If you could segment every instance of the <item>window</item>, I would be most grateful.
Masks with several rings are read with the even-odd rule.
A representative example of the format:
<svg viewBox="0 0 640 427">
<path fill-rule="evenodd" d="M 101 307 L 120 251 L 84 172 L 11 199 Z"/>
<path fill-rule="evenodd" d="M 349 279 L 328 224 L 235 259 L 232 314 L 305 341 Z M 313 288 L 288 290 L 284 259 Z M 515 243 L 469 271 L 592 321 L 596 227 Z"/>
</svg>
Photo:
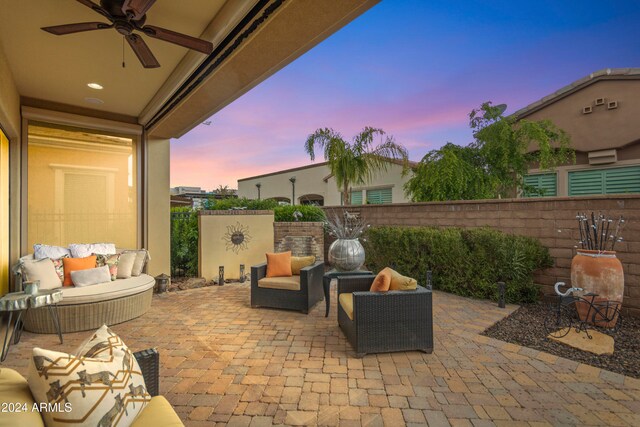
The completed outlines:
<svg viewBox="0 0 640 427">
<path fill-rule="evenodd" d="M 358 191 L 351 191 L 350 196 L 351 205 L 362 205 L 363 201 L 363 194 L 362 190 Z"/>
<path fill-rule="evenodd" d="M 28 146 L 27 161 L 28 175 L 27 188 L 28 212 L 28 248 L 37 243 L 66 246 L 71 243 L 112 242 L 123 248 L 137 248 L 138 239 L 137 181 L 135 144 L 133 138 L 65 126 L 57 126 L 39 123 L 30 123 L 28 129 Z"/>
<path fill-rule="evenodd" d="M 538 174 L 526 175 L 524 178 L 524 184 L 529 187 L 524 189 L 523 197 L 551 197 L 557 195 L 557 177 L 556 173 L 548 173 L 544 174 Z"/>
<path fill-rule="evenodd" d="M 366 196 L 367 204 L 388 204 L 392 203 L 392 188 L 385 188 L 381 189 L 367 190 Z"/>
<path fill-rule="evenodd" d="M 0 232 L 3 236 L 0 242 L 0 296 L 8 292 L 9 274 L 9 182 L 9 141 L 0 128 Z"/>
<path fill-rule="evenodd" d="M 569 196 L 600 194 L 640 193 L 640 166 L 627 167 L 569 172 Z"/>
</svg>

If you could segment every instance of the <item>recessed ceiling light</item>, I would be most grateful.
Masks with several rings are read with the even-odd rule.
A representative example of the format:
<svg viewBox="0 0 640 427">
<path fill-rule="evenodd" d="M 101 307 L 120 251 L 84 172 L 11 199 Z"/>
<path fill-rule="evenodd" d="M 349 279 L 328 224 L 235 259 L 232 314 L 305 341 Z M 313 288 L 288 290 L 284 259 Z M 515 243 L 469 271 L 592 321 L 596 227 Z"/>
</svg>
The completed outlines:
<svg viewBox="0 0 640 427">
<path fill-rule="evenodd" d="M 92 104 L 104 104 L 104 101 L 98 98 L 92 98 L 88 97 L 83 99 L 85 100 L 85 101 Z"/>
<path fill-rule="evenodd" d="M 99 90 L 103 89 L 103 86 L 97 83 L 93 83 L 92 81 L 92 83 L 88 83 L 87 86 L 93 89 Z"/>
</svg>

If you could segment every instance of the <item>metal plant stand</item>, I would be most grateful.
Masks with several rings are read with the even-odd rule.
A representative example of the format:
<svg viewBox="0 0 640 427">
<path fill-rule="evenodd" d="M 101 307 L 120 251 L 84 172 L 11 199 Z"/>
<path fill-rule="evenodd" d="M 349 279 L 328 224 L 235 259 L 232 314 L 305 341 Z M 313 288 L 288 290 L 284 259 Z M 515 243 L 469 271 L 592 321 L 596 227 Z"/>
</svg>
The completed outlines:
<svg viewBox="0 0 640 427">
<path fill-rule="evenodd" d="M 330 284 L 332 279 L 345 276 L 353 276 L 370 275 L 374 274 L 370 271 L 365 270 L 345 271 L 340 271 L 333 269 L 326 272 L 323 277 L 323 289 L 325 298 L 326 310 L 325 317 L 328 317 L 330 309 Z"/>
</svg>

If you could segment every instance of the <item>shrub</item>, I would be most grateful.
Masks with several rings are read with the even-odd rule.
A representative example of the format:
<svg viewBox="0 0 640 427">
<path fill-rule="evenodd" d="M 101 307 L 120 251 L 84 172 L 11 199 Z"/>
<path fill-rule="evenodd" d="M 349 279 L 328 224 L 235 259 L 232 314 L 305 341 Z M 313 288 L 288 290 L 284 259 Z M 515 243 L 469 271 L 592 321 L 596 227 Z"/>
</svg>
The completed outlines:
<svg viewBox="0 0 640 427">
<path fill-rule="evenodd" d="M 198 213 L 190 208 L 180 207 L 173 207 L 171 211 L 171 276 L 175 277 L 182 276 L 196 276 L 198 271 Z"/>
<path fill-rule="evenodd" d="M 366 252 L 366 266 L 373 271 L 378 271 L 387 266 L 397 269 L 400 273 L 416 278 L 423 287 L 426 283 L 426 272 L 430 269 L 433 273 L 433 288 L 463 296 L 496 300 L 498 296 L 496 283 L 503 280 L 506 284 L 506 301 L 513 303 L 534 302 L 538 297 L 538 290 L 533 281 L 532 275 L 535 270 L 552 266 L 553 262 L 547 249 L 534 239 L 526 237 L 507 234 L 487 228 L 472 229 L 417 227 L 372 227 L 368 232 L 364 243 Z"/>
<path fill-rule="evenodd" d="M 295 222 L 294 212 L 298 211 L 302 213 L 302 217 L 297 220 L 303 222 L 324 222 L 326 218 L 324 211 L 319 207 L 311 205 L 298 205 L 294 206 L 288 205 L 280 206 L 273 209 L 274 210 L 275 222 Z"/>
<path fill-rule="evenodd" d="M 205 205 L 205 209 L 210 210 L 229 210 L 238 207 L 243 207 L 249 210 L 272 210 L 278 206 L 278 202 L 272 199 L 264 199 L 258 200 L 233 197 L 219 200 L 213 199 L 209 199 Z"/>
</svg>

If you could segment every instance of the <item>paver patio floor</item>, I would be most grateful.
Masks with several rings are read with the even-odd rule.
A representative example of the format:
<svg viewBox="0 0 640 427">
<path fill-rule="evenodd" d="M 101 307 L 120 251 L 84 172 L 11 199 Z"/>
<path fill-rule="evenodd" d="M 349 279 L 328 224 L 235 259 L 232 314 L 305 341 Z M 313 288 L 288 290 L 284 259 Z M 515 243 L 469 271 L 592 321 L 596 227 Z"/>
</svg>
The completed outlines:
<svg viewBox="0 0 640 427">
<path fill-rule="evenodd" d="M 358 360 L 337 325 L 335 298 L 329 318 L 324 318 L 324 301 L 308 315 L 280 310 L 249 308 L 249 284 L 231 284 L 223 287 L 202 288 L 154 297 L 152 309 L 141 318 L 112 327 L 134 351 L 156 346 L 161 354 L 161 390 L 188 426 L 232 425 L 236 426 L 303 425 L 450 425 L 456 426 L 523 425 L 640 425 L 640 381 L 477 334 L 515 309 L 515 305 L 500 310 L 494 303 L 463 298 L 439 292 L 434 293 L 435 350 L 433 354 L 410 352 L 370 355 Z M 58 344 L 56 336 L 25 333 L 3 364 L 26 374 L 31 347 L 38 346 L 61 351 L 72 351 L 88 336 L 87 332 L 66 334 L 64 344 Z"/>
</svg>

